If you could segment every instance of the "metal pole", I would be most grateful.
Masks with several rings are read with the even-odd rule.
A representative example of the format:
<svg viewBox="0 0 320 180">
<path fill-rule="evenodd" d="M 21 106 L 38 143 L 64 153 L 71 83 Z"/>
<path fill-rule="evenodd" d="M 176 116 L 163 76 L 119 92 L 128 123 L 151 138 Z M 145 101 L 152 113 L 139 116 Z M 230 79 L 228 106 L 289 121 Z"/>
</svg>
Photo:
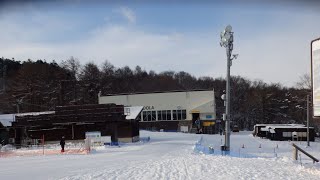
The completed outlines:
<svg viewBox="0 0 320 180">
<path fill-rule="evenodd" d="M 17 101 L 17 113 L 19 114 L 20 113 L 19 104 Z"/>
<path fill-rule="evenodd" d="M 7 68 L 5 64 L 3 67 L 3 91 L 5 94 L 6 90 L 6 74 Z"/>
<path fill-rule="evenodd" d="M 42 140 L 43 152 L 43 156 L 44 154 L 44 135 L 43 133 Z"/>
<path fill-rule="evenodd" d="M 307 146 L 310 146 L 309 137 L 309 95 L 307 95 Z"/>
<path fill-rule="evenodd" d="M 72 139 L 74 139 L 74 124 L 72 124 Z"/>
<path fill-rule="evenodd" d="M 229 151 L 230 149 L 230 60 L 231 62 L 230 58 L 231 54 L 229 46 L 229 44 L 226 50 L 227 54 L 227 69 L 226 86 L 226 115 L 225 132 L 226 130 L 225 137 L 225 143 L 226 151 Z"/>
<path fill-rule="evenodd" d="M 220 45 L 226 48 L 227 58 L 227 67 L 226 86 L 226 95 L 225 99 L 223 98 L 225 101 L 226 108 L 226 112 L 223 118 L 225 121 L 225 139 L 224 150 L 226 151 L 230 151 L 230 119 L 231 121 L 230 110 L 231 99 L 230 92 L 230 68 L 232 64 L 232 60 L 237 58 L 237 55 L 233 55 L 233 58 L 231 58 L 231 56 L 233 48 L 233 35 L 232 28 L 229 24 L 225 29 L 220 35 L 221 39 Z"/>
</svg>

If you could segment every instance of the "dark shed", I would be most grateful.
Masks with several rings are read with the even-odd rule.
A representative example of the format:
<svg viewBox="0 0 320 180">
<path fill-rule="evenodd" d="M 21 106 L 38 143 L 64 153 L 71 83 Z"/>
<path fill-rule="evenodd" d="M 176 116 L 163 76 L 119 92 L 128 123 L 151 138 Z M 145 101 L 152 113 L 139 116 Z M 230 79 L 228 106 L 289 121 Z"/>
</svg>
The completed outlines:
<svg viewBox="0 0 320 180">
<path fill-rule="evenodd" d="M 126 119 L 123 105 L 107 104 L 95 104 L 93 105 L 60 106 L 57 106 L 54 114 L 45 114 L 22 116 L 16 116 L 16 121 L 12 123 L 12 127 L 10 127 L 9 135 L 11 139 L 14 139 L 14 144 L 25 144 L 27 139 L 40 139 L 44 136 L 46 141 L 57 141 L 63 136 L 65 136 L 66 140 L 74 140 L 85 139 L 85 132 L 100 131 L 102 136 L 111 136 L 112 141 L 117 142 L 133 142 L 139 140 L 139 123 L 134 119 Z"/>
</svg>

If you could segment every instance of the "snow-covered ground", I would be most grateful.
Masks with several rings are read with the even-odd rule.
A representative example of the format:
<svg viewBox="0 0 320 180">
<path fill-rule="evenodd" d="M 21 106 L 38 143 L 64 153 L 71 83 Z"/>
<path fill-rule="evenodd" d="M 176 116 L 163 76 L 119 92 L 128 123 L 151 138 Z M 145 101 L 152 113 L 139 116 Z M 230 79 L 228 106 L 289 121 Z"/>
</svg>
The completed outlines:
<svg viewBox="0 0 320 180">
<path fill-rule="evenodd" d="M 0 179 L 84 179 L 179 179 L 183 180 L 188 179 L 305 179 L 320 179 L 320 167 L 319 163 L 314 164 L 303 155 L 300 160 L 296 162 L 292 160 L 292 147 L 289 142 L 271 141 L 263 139 L 252 137 L 249 132 L 241 132 L 237 134 L 232 134 L 231 139 L 231 156 L 221 156 L 218 150 L 223 140 L 223 136 L 217 135 L 204 135 L 177 133 L 141 131 L 141 136 L 146 137 L 150 136 L 150 142 L 129 144 L 119 147 L 99 147 L 94 151 L 87 155 L 75 155 L 69 154 L 28 156 L 18 157 L 20 156 L 0 158 Z M 306 142 L 295 143 L 305 149 L 313 155 L 320 159 L 320 142 L 312 142 L 310 147 L 306 148 Z M 214 148 L 214 154 L 206 154 L 206 149 L 209 145 Z M 197 146 L 194 145 L 198 142 Z"/>
</svg>

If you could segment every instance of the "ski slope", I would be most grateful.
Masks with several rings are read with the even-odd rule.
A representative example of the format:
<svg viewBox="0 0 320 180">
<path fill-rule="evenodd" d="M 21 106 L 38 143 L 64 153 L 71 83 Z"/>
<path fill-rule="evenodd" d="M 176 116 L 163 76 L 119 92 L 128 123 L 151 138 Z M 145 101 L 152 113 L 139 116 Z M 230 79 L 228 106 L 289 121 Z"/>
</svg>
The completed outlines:
<svg viewBox="0 0 320 180">
<path fill-rule="evenodd" d="M 147 143 L 138 143 L 130 144 L 119 147 L 97 147 L 95 151 L 87 155 L 72 155 L 68 154 L 54 155 L 46 155 L 26 157 L 16 157 L 0 158 L 0 179 L 63 179 L 67 180 L 80 179 L 143 179 L 147 180 L 154 179 L 260 179 L 320 179 L 320 167 L 319 163 L 314 164 L 304 156 L 301 156 L 301 161 L 295 162 L 291 159 L 292 149 L 290 142 L 269 141 L 269 140 L 252 137 L 248 132 L 242 132 L 238 134 L 232 134 L 231 139 L 231 156 L 220 156 L 218 150 L 223 136 L 217 135 L 204 135 L 177 133 L 157 132 L 140 131 L 142 137 L 150 136 L 151 140 Z M 311 143 L 311 147 L 306 148 L 304 142 L 296 144 L 303 148 L 320 159 L 320 142 Z M 215 150 L 215 154 L 204 154 L 206 153 L 194 145 L 201 140 L 201 147 L 212 146 Z"/>
</svg>

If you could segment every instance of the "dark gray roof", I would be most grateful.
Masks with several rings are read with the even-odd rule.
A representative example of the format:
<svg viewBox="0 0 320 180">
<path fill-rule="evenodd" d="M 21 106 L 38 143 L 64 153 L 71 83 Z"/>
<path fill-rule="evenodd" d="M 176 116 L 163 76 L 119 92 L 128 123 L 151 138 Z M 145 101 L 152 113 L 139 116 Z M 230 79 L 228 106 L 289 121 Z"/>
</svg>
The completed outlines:
<svg viewBox="0 0 320 180">
<path fill-rule="evenodd" d="M 143 94 L 148 94 L 161 93 L 165 93 L 180 92 L 186 92 L 201 91 L 211 91 L 214 89 L 194 89 L 192 90 L 177 90 L 165 91 L 161 91 L 145 92 L 140 92 L 124 93 L 113 94 L 101 95 L 102 96 L 112 96 L 127 95 Z"/>
</svg>

